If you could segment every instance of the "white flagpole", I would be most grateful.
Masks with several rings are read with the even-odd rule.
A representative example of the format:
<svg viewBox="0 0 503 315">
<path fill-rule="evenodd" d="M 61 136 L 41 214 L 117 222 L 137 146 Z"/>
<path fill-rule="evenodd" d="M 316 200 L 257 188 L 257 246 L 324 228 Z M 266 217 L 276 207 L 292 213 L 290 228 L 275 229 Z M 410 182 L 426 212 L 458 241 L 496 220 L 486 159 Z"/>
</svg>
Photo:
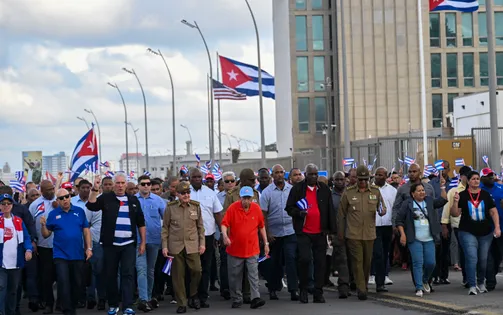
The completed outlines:
<svg viewBox="0 0 503 315">
<path fill-rule="evenodd" d="M 423 156 L 424 168 L 428 163 L 428 147 L 427 124 L 426 96 L 425 77 L 425 70 L 424 51 L 423 32 L 422 11 L 422 7 L 421 0 L 417 0 L 418 12 L 418 17 L 419 39 L 419 56 L 420 70 L 421 92 L 421 110 L 422 122 L 423 144 Z"/>
</svg>

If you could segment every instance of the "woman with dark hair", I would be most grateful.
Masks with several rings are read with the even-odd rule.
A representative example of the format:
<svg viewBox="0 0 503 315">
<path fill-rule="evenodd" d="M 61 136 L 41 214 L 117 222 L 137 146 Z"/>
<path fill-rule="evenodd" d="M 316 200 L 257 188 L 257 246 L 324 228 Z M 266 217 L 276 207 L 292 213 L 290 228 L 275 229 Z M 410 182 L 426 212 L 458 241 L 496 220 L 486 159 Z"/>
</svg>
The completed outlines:
<svg viewBox="0 0 503 315">
<path fill-rule="evenodd" d="M 435 267 L 435 243 L 440 241 L 440 232 L 441 234 L 440 219 L 437 212 L 433 210 L 442 207 L 447 201 L 441 198 L 434 200 L 430 197 L 427 198 L 423 183 L 413 183 L 410 188 L 410 198 L 403 203 L 396 219 L 396 225 L 400 233 L 400 242 L 402 246 L 408 245 L 412 260 L 412 270 L 416 291 L 416 296 L 423 297 L 423 292 L 430 293 L 431 289 L 429 281 Z"/>
<path fill-rule="evenodd" d="M 455 192 L 454 201 L 450 210 L 452 216 L 457 217 L 461 216 L 458 235 L 465 257 L 465 266 L 467 281 L 470 288 L 468 294 L 471 295 L 477 295 L 477 291 L 481 293 L 488 292 L 485 286 L 485 279 L 487 263 L 487 258 L 493 237 L 498 238 L 501 236 L 498 213 L 492 196 L 487 192 L 480 188 L 480 176 L 478 172 L 474 171 L 467 174 L 468 184 L 468 189 L 459 193 Z"/>
</svg>

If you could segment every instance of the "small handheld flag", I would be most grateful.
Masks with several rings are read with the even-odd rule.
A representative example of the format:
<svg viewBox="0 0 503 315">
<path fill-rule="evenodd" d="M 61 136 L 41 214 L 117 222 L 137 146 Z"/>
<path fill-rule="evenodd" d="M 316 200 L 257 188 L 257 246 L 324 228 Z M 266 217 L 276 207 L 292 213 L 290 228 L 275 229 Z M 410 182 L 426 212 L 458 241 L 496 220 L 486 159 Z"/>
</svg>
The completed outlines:
<svg viewBox="0 0 503 315">
<path fill-rule="evenodd" d="M 461 166 L 459 167 L 465 166 L 465 162 L 463 158 L 457 158 L 455 161 L 455 166 Z"/>
<path fill-rule="evenodd" d="M 488 162 L 489 160 L 488 156 L 487 155 L 483 155 L 485 156 L 482 156 L 482 159 L 484 163 L 485 163 L 487 167 L 490 167 Z"/>
<path fill-rule="evenodd" d="M 36 211 L 34 215 L 34 218 L 36 218 L 41 215 L 45 213 L 45 206 L 44 202 L 42 202 L 36 207 Z"/>
<path fill-rule="evenodd" d="M 257 262 L 260 263 L 270 258 L 270 257 L 269 255 L 265 255 L 267 256 L 258 257 Z"/>
<path fill-rule="evenodd" d="M 151 173 L 147 171 L 145 171 L 143 175 L 149 176 L 150 178 L 151 174 Z"/>
<path fill-rule="evenodd" d="M 445 168 L 444 161 L 443 160 L 439 160 L 435 162 L 435 167 L 438 171 L 442 171 L 446 169 Z"/>
<path fill-rule="evenodd" d="M 162 269 L 162 272 L 168 275 L 171 275 L 171 270 L 172 264 L 174 257 L 170 256 L 168 256 L 165 264 Z"/>
<path fill-rule="evenodd" d="M 301 210 L 306 211 L 307 211 L 308 207 L 308 203 L 306 198 L 304 198 L 296 202 L 296 204 Z"/>
<path fill-rule="evenodd" d="M 344 158 L 343 161 L 343 166 L 351 166 L 355 163 L 355 159 L 353 158 Z"/>
<path fill-rule="evenodd" d="M 415 159 L 411 157 L 407 156 L 405 156 L 404 161 L 404 163 L 410 167 L 411 165 L 415 163 Z"/>
</svg>

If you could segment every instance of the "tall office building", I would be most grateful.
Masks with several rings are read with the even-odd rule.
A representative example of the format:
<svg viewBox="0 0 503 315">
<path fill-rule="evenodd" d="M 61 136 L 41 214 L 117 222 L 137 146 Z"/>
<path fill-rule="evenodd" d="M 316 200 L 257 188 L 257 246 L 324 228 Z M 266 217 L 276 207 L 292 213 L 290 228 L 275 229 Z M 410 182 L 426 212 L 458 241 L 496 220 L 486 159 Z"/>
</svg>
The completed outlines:
<svg viewBox="0 0 503 315">
<path fill-rule="evenodd" d="M 49 171 L 53 176 L 57 176 L 58 172 L 63 172 L 68 169 L 68 164 L 67 157 L 64 152 L 62 152 L 62 151 L 58 153 L 53 155 L 47 156 L 43 156 L 42 159 L 42 170 L 45 175 L 45 171 Z"/>
<path fill-rule="evenodd" d="M 336 124 L 332 145 L 337 146 L 343 141 L 344 127 L 349 126 L 351 140 L 392 135 L 420 130 L 422 126 L 421 115 L 418 14 L 416 1 L 375 0 L 273 0 L 273 6 L 276 94 L 277 140 L 279 156 L 326 146 L 322 127 L 327 123 L 327 111 L 331 118 L 330 124 Z M 446 114 L 452 110 L 452 100 L 455 96 L 487 90 L 488 80 L 487 51 L 487 30 L 485 26 L 485 0 L 480 0 L 480 11 L 472 13 L 450 12 L 429 12 L 429 2 L 424 0 L 422 8 L 427 102 L 427 125 L 429 129 L 446 127 Z M 497 50 L 497 64 L 498 84 L 503 86 L 503 0 L 494 0 L 495 4 L 495 31 Z M 346 57 L 349 118 L 348 124 L 343 120 L 343 88 L 342 81 L 341 20 L 345 26 Z M 344 4 L 344 16 L 341 16 L 340 3 Z M 328 77 L 331 82 L 331 89 L 326 81 Z"/>
</svg>

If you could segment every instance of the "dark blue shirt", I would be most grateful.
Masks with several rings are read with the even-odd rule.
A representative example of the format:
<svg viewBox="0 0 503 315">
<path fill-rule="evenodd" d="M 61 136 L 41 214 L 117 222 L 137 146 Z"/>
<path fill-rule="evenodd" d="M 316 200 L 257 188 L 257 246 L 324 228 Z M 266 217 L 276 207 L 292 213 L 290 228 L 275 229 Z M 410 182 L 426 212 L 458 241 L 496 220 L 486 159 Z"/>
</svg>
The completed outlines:
<svg viewBox="0 0 503 315">
<path fill-rule="evenodd" d="M 54 236 L 53 243 L 53 258 L 58 258 L 66 260 L 84 260 L 84 254 L 83 231 L 84 228 L 89 228 L 89 224 L 86 217 L 84 210 L 79 207 L 71 205 L 70 211 L 66 212 L 59 207 L 51 211 L 49 214 L 46 225 L 47 229 L 53 232 Z"/>
<path fill-rule="evenodd" d="M 488 187 L 483 185 L 485 184 L 481 183 L 480 184 L 480 188 L 486 191 L 491 194 L 491 195 L 494 200 L 499 216 L 500 227 L 502 227 L 503 221 L 503 209 L 501 206 L 501 201 L 503 198 L 503 185 L 496 183 L 494 183 L 493 187 Z"/>
</svg>

